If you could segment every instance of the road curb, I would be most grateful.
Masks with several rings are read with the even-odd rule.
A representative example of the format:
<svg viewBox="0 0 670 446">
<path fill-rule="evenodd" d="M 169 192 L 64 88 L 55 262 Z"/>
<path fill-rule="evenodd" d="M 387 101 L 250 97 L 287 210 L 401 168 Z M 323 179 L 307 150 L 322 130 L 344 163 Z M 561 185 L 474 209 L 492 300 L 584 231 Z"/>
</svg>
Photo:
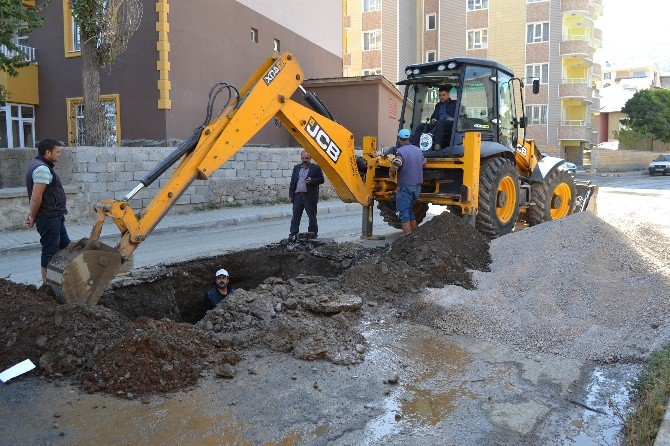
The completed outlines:
<svg viewBox="0 0 670 446">
<path fill-rule="evenodd" d="M 666 411 L 654 443 L 654 446 L 670 446 L 670 402 L 666 409 Z"/>
<path fill-rule="evenodd" d="M 292 211 L 276 211 L 262 214 L 253 214 L 242 217 L 228 217 L 217 220 L 202 221 L 191 223 L 179 224 L 163 227 L 157 227 L 152 232 L 153 235 L 172 233 L 183 231 L 194 231 L 200 229 L 210 229 L 216 227 L 240 226 L 250 222 L 271 221 L 286 218 L 290 219 L 292 216 Z M 342 204 L 326 206 L 318 209 L 319 214 L 335 214 L 339 213 L 352 212 L 360 209 L 360 204 L 342 203 Z M 23 252 L 32 251 L 41 247 L 39 241 L 10 247 L 0 248 L 0 254 Z M 119 234 L 105 234 L 100 236 L 100 240 L 104 242 L 118 240 Z"/>
</svg>

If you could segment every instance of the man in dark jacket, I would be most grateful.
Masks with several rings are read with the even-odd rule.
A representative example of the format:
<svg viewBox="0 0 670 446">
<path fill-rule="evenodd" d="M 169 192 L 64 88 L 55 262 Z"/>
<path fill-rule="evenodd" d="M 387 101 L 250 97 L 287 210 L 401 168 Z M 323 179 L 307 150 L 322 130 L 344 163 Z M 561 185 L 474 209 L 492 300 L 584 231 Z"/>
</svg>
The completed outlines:
<svg viewBox="0 0 670 446">
<path fill-rule="evenodd" d="M 54 165 L 59 159 L 61 152 L 60 142 L 51 139 L 45 139 L 37 143 L 38 155 L 29 164 L 26 176 L 26 183 L 29 200 L 29 212 L 26 222 L 28 228 L 35 226 L 40 235 L 40 242 L 42 247 L 41 260 L 41 274 L 43 283 L 46 283 L 46 267 L 53 256 L 60 250 L 65 248 L 70 242 L 64 222 L 64 217 L 67 213 L 66 204 L 66 196 L 61 183 L 54 169 Z"/>
<path fill-rule="evenodd" d="M 443 86 L 439 88 L 439 102 L 436 103 L 435 108 L 430 118 L 430 122 L 419 125 L 413 133 L 411 139 L 413 144 L 418 145 L 421 134 L 429 132 L 433 134 L 433 150 L 440 150 L 442 147 L 442 142 L 446 133 L 448 140 L 450 138 L 456 113 L 456 101 L 457 91 L 454 87 L 449 91 L 449 87 Z"/>
<path fill-rule="evenodd" d="M 311 238 L 316 238 L 318 234 L 317 215 L 317 206 L 319 195 L 319 186 L 324 183 L 324 177 L 321 168 L 317 165 L 311 162 L 311 157 L 305 150 L 301 154 L 301 163 L 294 166 L 289 189 L 289 197 L 293 205 L 293 214 L 290 229 L 289 240 L 295 240 L 298 234 L 303 210 L 307 213 L 309 219 L 308 232 Z"/>
<path fill-rule="evenodd" d="M 230 294 L 234 292 L 234 290 L 229 284 L 229 273 L 224 269 L 219 269 L 215 274 L 215 282 L 209 291 L 205 293 L 203 300 L 204 312 L 214 309 L 216 305 L 226 298 Z"/>
</svg>

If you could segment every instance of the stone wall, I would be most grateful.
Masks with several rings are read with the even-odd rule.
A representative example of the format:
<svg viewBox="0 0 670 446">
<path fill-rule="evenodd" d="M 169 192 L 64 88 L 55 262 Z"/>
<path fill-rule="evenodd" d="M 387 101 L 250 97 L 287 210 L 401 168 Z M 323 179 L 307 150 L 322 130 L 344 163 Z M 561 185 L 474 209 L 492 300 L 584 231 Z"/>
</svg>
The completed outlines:
<svg viewBox="0 0 670 446">
<path fill-rule="evenodd" d="M 227 162 L 208 179 L 194 181 L 177 201 L 172 211 L 179 213 L 214 207 L 248 205 L 283 202 L 288 202 L 288 188 L 293 167 L 300 159 L 301 148 L 281 148 L 245 147 Z M 121 199 L 143 179 L 149 171 L 167 156 L 175 148 L 157 147 L 139 147 L 103 148 L 79 147 L 75 148 L 65 148 L 56 168 L 68 193 L 68 220 L 75 221 L 93 218 L 92 204 L 102 199 Z M 28 200 L 25 190 L 25 170 L 29 160 L 36 155 L 36 149 L 0 149 L 0 176 L 3 180 L 3 187 L 0 191 L 0 230 L 20 228 L 27 213 Z M 151 186 L 139 192 L 129 203 L 135 211 L 141 211 L 151 201 L 159 187 L 163 185 L 173 170 L 172 168 Z M 337 197 L 328 179 L 321 189 L 321 197 L 325 199 Z M 18 219 L 6 217 L 8 212 L 19 215 Z"/>
<path fill-rule="evenodd" d="M 658 152 L 631 150 L 613 150 L 597 148 L 592 148 L 591 155 L 591 167 L 593 172 L 616 172 L 640 170 L 646 170 L 649 163 L 659 156 Z"/>
</svg>

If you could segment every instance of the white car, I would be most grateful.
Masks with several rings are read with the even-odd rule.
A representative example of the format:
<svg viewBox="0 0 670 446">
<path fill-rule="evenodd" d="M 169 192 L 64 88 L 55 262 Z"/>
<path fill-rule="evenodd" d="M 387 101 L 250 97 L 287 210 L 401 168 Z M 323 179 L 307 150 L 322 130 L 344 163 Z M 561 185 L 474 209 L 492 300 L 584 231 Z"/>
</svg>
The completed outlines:
<svg viewBox="0 0 670 446">
<path fill-rule="evenodd" d="M 572 174 L 574 176 L 576 173 L 576 165 L 573 163 L 566 161 L 561 165 L 560 164 L 559 169 L 565 170 Z"/>
<path fill-rule="evenodd" d="M 670 173 L 670 154 L 660 154 L 655 160 L 650 163 L 648 167 L 649 173 L 651 175 L 661 174 L 666 175 L 664 174 Z"/>
</svg>

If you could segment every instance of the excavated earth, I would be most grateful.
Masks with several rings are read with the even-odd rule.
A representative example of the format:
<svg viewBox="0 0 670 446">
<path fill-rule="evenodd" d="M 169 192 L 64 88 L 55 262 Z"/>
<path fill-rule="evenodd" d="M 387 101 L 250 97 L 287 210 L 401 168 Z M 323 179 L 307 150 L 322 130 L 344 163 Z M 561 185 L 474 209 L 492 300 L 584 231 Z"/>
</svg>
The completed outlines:
<svg viewBox="0 0 670 446">
<path fill-rule="evenodd" d="M 234 366 L 248 348 L 259 347 L 287 353 L 304 360 L 324 359 L 343 365 L 364 361 L 366 346 L 361 331 L 361 319 L 382 307 L 410 307 L 426 286 L 460 285 L 470 290 L 474 286 L 472 270 L 488 271 L 491 260 L 488 240 L 453 215 L 446 213 L 434 218 L 412 234 L 383 249 L 366 249 L 354 244 L 306 240 L 295 243 L 284 242 L 257 249 L 136 271 L 113 282 L 97 306 L 60 304 L 45 290 L 0 279 L 0 298 L 5 309 L 0 316 L 0 370 L 27 358 L 38 364 L 37 372 L 51 379 L 68 379 L 90 392 L 104 392 L 127 399 L 174 391 L 195 385 L 200 377 L 210 373 L 222 378 L 234 378 Z M 202 296 L 211 285 L 214 272 L 223 266 L 231 272 L 231 284 L 237 290 L 213 310 L 203 314 Z"/>
</svg>

